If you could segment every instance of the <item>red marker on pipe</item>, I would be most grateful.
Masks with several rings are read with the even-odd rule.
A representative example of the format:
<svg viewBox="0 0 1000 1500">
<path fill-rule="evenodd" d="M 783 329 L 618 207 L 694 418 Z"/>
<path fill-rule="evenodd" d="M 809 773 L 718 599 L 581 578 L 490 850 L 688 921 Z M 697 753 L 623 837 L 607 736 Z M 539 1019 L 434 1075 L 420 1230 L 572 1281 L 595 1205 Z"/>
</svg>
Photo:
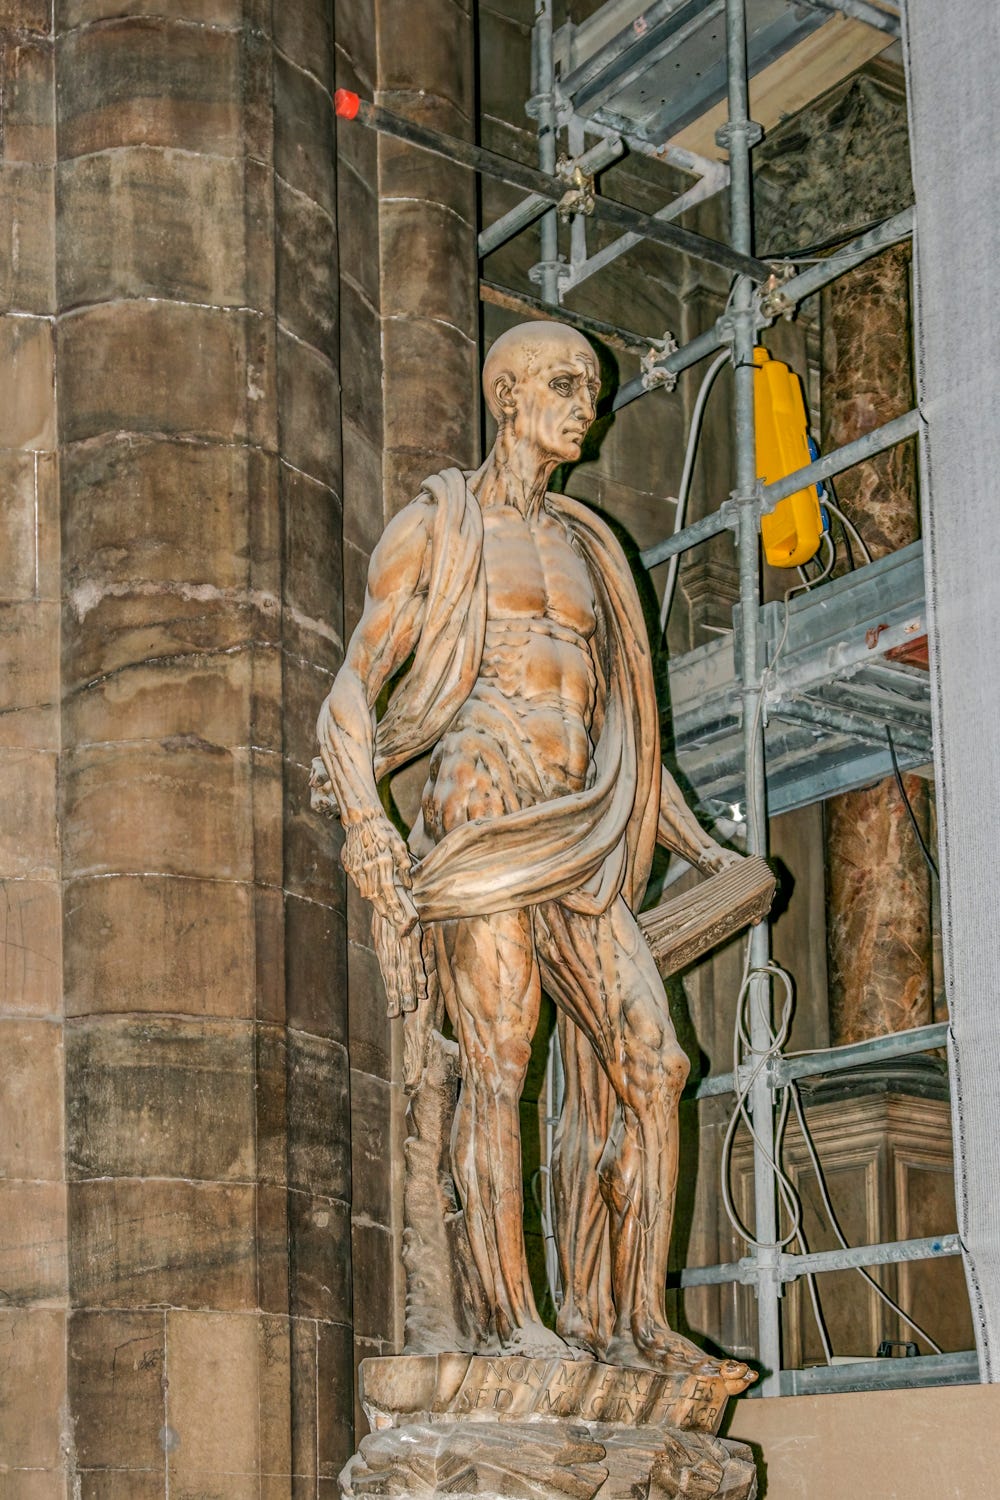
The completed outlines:
<svg viewBox="0 0 1000 1500">
<path fill-rule="evenodd" d="M 359 111 L 361 101 L 358 93 L 345 89 L 338 89 L 334 96 L 335 115 L 351 120 L 355 119 Z"/>
</svg>

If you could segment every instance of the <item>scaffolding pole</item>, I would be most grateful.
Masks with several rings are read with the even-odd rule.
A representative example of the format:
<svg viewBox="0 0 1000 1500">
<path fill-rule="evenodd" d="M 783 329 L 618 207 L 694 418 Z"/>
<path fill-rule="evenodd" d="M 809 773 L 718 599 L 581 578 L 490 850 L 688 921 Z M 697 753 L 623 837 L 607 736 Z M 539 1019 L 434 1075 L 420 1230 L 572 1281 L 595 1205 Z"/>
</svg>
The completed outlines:
<svg viewBox="0 0 1000 1500">
<path fill-rule="evenodd" d="M 768 843 L 761 677 L 758 641 L 760 586 L 758 498 L 754 417 L 754 350 L 757 328 L 753 281 L 740 276 L 734 289 L 732 311 L 735 412 L 735 487 L 732 500 L 737 512 L 741 621 L 740 673 L 747 796 L 747 854 L 766 856 Z M 762 1071 L 750 1088 L 750 1107 L 754 1130 L 755 1278 L 758 1303 L 758 1358 L 762 1366 L 761 1395 L 779 1395 L 781 1358 L 779 1300 L 781 1291 L 775 1179 L 772 1171 L 775 1148 L 773 1094 Z M 736 252 L 750 257 L 753 242 L 751 152 L 762 132 L 749 116 L 745 0 L 726 0 L 726 46 L 729 118 L 718 134 L 730 157 L 730 239 Z M 756 1056 L 765 1056 L 771 1044 L 770 930 L 766 919 L 751 929 L 749 944 L 749 1001 L 751 1046 Z"/>
</svg>

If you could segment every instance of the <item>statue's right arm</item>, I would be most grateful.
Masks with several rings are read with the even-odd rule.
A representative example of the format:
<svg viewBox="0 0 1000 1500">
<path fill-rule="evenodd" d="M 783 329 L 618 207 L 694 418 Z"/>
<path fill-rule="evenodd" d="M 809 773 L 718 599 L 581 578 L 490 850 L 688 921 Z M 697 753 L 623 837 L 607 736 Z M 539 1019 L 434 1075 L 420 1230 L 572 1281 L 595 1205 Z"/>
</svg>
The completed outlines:
<svg viewBox="0 0 1000 1500">
<path fill-rule="evenodd" d="M 434 502 L 422 494 L 390 522 L 371 556 L 363 613 L 347 647 L 344 662 L 320 711 L 317 729 L 322 759 L 334 790 L 346 834 L 343 862 L 362 893 L 388 921 L 407 931 L 415 922 L 416 912 L 408 893 L 410 861 L 405 842 L 382 811 L 374 771 L 375 706 L 381 690 L 414 650 L 423 624 L 429 571 Z"/>
</svg>

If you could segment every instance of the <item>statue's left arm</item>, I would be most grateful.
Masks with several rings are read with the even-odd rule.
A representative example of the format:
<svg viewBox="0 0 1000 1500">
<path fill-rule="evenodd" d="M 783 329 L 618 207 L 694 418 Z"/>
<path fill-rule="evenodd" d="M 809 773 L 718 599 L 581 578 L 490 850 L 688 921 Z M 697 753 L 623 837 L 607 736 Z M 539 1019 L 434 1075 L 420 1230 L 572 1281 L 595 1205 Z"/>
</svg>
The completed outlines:
<svg viewBox="0 0 1000 1500">
<path fill-rule="evenodd" d="M 701 826 L 687 805 L 675 780 L 665 767 L 661 767 L 661 782 L 657 842 L 681 856 L 705 874 L 714 874 L 739 862 L 743 856 L 718 844 Z"/>
</svg>

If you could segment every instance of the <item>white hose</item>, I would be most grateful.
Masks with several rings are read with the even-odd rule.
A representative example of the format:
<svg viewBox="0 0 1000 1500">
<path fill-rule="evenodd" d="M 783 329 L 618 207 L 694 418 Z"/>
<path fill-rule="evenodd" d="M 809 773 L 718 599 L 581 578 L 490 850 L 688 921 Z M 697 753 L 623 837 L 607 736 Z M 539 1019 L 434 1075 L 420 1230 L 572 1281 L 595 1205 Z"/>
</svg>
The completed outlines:
<svg viewBox="0 0 1000 1500">
<path fill-rule="evenodd" d="M 728 350 L 717 356 L 706 372 L 695 403 L 675 512 L 673 530 L 675 534 L 682 529 L 691 482 L 702 420 L 707 399 L 716 376 L 730 357 Z M 670 558 L 660 615 L 661 633 L 665 631 L 674 593 L 679 563 L 679 554 Z"/>
</svg>

